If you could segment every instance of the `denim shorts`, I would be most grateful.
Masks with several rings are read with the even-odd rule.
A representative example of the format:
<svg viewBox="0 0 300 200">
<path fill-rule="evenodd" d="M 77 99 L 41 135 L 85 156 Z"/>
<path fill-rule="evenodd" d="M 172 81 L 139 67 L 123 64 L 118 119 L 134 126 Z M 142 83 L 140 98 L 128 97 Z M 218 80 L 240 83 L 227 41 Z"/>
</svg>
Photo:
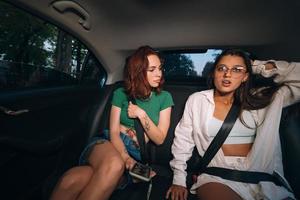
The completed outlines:
<svg viewBox="0 0 300 200">
<path fill-rule="evenodd" d="M 102 134 L 98 136 L 93 137 L 88 143 L 88 144 L 83 151 L 80 156 L 79 161 L 79 165 L 87 165 L 88 163 L 88 158 L 90 154 L 92 149 L 93 149 L 94 145 L 110 140 L 109 130 L 104 130 Z M 138 148 L 133 140 L 127 135 L 121 132 L 120 135 L 121 138 L 125 146 L 127 151 L 128 151 L 129 155 L 137 161 L 141 161 L 141 157 L 139 148 Z"/>
<path fill-rule="evenodd" d="M 109 131 L 108 130 L 104 130 L 102 134 L 98 136 L 93 137 L 88 143 L 88 144 L 83 151 L 80 156 L 79 161 L 79 165 L 87 165 L 88 163 L 88 158 L 94 146 L 94 145 L 103 143 L 104 142 L 109 141 L 110 139 Z M 120 135 L 121 138 L 130 156 L 134 158 L 137 161 L 141 161 L 141 157 L 139 149 L 131 138 L 125 134 L 121 132 Z M 125 173 L 126 180 L 123 183 L 119 185 L 117 189 L 123 189 L 128 185 L 133 183 L 132 177 L 129 174 L 127 170 Z"/>
</svg>

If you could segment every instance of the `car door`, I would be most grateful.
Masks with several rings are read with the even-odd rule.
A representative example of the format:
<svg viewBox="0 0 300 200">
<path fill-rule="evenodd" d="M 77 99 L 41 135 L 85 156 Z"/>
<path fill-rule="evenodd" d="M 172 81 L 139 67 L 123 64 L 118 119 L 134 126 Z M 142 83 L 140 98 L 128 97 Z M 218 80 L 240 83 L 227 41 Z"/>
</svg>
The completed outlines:
<svg viewBox="0 0 300 200">
<path fill-rule="evenodd" d="M 44 193 L 51 192 L 43 190 L 47 184 L 55 184 L 55 175 L 60 175 L 66 169 L 75 164 L 78 156 L 87 139 L 87 134 L 89 127 L 89 122 L 93 109 L 101 97 L 103 88 L 106 78 L 106 73 L 102 66 L 80 41 L 64 31 L 49 23 L 27 13 L 13 6 L 1 1 L 0 6 L 1 19 L 0 26 L 0 115 L 0 152 L 1 156 L 0 165 L 1 198 L 8 199 L 41 199 Z"/>
</svg>

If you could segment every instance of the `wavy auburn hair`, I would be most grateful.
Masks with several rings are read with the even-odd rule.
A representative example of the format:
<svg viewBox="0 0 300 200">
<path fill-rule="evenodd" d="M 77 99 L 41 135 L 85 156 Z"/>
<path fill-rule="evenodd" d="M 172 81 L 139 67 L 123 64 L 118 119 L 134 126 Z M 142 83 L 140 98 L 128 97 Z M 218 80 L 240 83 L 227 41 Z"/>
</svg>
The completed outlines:
<svg viewBox="0 0 300 200">
<path fill-rule="evenodd" d="M 159 53 L 149 46 L 141 46 L 130 56 L 126 59 L 126 64 L 124 70 L 124 74 L 125 90 L 128 96 L 134 98 L 142 99 L 146 99 L 150 97 L 152 91 L 158 92 L 159 94 L 162 89 L 162 88 L 164 81 L 163 77 L 162 77 L 158 87 L 152 88 L 149 83 L 147 79 L 147 70 L 149 66 L 149 62 L 147 57 L 151 55 L 156 55 L 160 60 L 162 63 L 162 59 L 160 57 Z"/>
</svg>

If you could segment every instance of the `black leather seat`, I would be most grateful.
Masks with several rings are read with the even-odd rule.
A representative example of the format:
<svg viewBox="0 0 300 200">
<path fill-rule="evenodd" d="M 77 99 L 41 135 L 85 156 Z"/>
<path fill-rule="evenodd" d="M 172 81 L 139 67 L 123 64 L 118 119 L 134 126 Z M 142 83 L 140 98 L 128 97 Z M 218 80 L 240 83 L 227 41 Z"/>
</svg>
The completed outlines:
<svg viewBox="0 0 300 200">
<path fill-rule="evenodd" d="M 299 171 L 300 167 L 300 103 L 298 103 L 284 109 L 282 118 L 280 126 L 280 133 L 282 148 L 283 163 L 285 176 L 289 182 L 296 196 L 300 199 L 300 175 Z"/>
</svg>

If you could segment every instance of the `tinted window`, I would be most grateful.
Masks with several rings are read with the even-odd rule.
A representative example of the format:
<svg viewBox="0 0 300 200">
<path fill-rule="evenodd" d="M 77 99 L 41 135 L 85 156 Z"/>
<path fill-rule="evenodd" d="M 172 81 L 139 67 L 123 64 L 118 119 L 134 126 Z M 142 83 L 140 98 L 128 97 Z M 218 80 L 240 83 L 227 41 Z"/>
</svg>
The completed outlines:
<svg viewBox="0 0 300 200">
<path fill-rule="evenodd" d="M 92 55 L 87 57 L 88 51 L 82 43 L 75 38 L 51 24 L 28 14 L 4 2 L 0 2 L 0 89 L 5 90 L 63 86 L 84 84 L 88 83 L 103 84 L 106 78 L 105 71 Z"/>
<path fill-rule="evenodd" d="M 212 66 L 216 56 L 221 53 L 222 50 L 218 49 L 207 49 L 209 50 L 201 51 L 187 52 L 181 51 L 180 52 L 172 51 L 162 52 L 162 56 L 164 60 L 164 74 L 167 79 L 189 80 L 190 79 L 202 77 L 206 77 L 209 70 Z"/>
</svg>

